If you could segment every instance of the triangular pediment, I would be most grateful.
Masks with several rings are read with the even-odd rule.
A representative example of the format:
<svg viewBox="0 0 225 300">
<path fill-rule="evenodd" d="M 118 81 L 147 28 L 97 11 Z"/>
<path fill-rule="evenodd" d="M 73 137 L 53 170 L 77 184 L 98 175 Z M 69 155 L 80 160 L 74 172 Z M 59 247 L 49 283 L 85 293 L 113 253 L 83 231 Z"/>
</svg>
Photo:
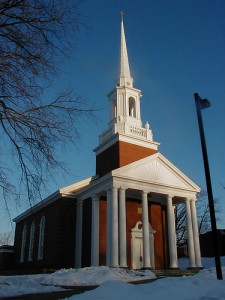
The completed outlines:
<svg viewBox="0 0 225 300">
<path fill-rule="evenodd" d="M 155 154 L 125 166 L 117 169 L 112 172 L 112 175 L 143 182 L 148 182 L 152 184 L 161 185 L 188 190 L 199 192 L 200 188 L 191 180 L 174 165 L 160 153 Z"/>
</svg>

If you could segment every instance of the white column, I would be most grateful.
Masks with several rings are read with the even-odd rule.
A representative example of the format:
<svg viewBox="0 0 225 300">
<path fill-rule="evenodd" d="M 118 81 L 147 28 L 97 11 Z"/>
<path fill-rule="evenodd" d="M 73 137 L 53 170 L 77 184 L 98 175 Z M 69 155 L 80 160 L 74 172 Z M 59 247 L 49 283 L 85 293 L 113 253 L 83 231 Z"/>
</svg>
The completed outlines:
<svg viewBox="0 0 225 300">
<path fill-rule="evenodd" d="M 76 231 L 75 229 L 76 234 L 75 241 L 76 241 L 75 250 L 75 268 L 80 268 L 82 265 L 82 229 L 83 211 L 83 203 L 82 201 L 78 201 L 76 207 Z"/>
<path fill-rule="evenodd" d="M 93 198 L 92 196 L 92 218 L 91 237 L 91 265 L 94 266 L 99 266 L 99 198 L 96 194 Z"/>
<path fill-rule="evenodd" d="M 170 268 L 178 268 L 177 253 L 176 239 L 175 224 L 174 211 L 172 203 L 172 196 L 168 195 L 167 198 L 167 212 L 168 230 L 168 234 L 169 250 L 170 264 Z"/>
<path fill-rule="evenodd" d="M 107 218 L 106 223 L 107 221 L 106 236 L 106 265 L 109 266 L 111 265 L 111 189 L 107 190 Z"/>
<path fill-rule="evenodd" d="M 189 199 L 185 199 L 186 211 L 186 217 L 187 235 L 188 252 L 189 260 L 189 267 L 192 268 L 196 267 L 195 261 L 194 244 L 193 235 L 192 222 L 190 206 L 190 201 Z"/>
<path fill-rule="evenodd" d="M 143 267 L 146 268 L 151 268 L 150 259 L 150 249 L 149 232 L 149 227 L 148 208 L 148 204 L 147 193 L 144 191 L 142 191 L 142 224 L 143 242 Z"/>
<path fill-rule="evenodd" d="M 193 199 L 191 199 L 190 203 L 192 219 L 193 235 L 194 243 L 195 255 L 196 267 L 200 268 L 202 267 L 201 256 L 199 240 L 198 223 L 197 219 L 196 206 L 196 201 Z"/>
<path fill-rule="evenodd" d="M 111 239 L 112 237 L 111 244 L 111 266 L 114 267 L 118 267 L 119 264 L 118 259 L 118 192 L 117 188 L 113 187 L 111 191 L 112 195 L 111 193 Z"/>
<path fill-rule="evenodd" d="M 120 253 L 120 267 L 127 267 L 127 252 L 126 233 L 126 203 L 125 190 L 124 188 L 120 188 L 119 191 L 119 243 L 120 249 L 119 247 Z"/>
</svg>

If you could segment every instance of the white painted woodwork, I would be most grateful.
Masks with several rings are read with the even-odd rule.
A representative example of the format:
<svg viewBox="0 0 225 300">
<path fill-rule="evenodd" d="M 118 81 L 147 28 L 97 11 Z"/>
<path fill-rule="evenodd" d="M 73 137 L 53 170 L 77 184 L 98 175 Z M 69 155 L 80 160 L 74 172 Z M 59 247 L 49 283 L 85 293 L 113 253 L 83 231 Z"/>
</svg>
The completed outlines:
<svg viewBox="0 0 225 300">
<path fill-rule="evenodd" d="M 118 192 L 117 188 L 113 187 L 111 191 L 112 195 L 111 193 L 111 267 L 117 267 L 119 266 L 118 255 L 118 213 Z"/>
<path fill-rule="evenodd" d="M 193 232 L 192 225 L 191 211 L 190 206 L 190 201 L 189 199 L 185 199 L 186 211 L 186 218 L 187 236 L 188 251 L 189 261 L 189 267 L 193 268 L 196 267 L 195 259 L 194 246 Z"/>
<path fill-rule="evenodd" d="M 150 260 L 150 254 L 149 235 L 149 228 L 148 209 L 148 204 L 147 193 L 143 191 L 142 192 L 142 221 L 143 239 L 143 267 L 145 268 L 149 268 L 151 267 Z"/>
<path fill-rule="evenodd" d="M 143 260 L 143 235 L 142 222 L 138 221 L 135 226 L 135 227 L 131 229 L 131 264 L 133 269 L 140 269 L 144 267 Z M 154 255 L 154 235 L 153 235 L 155 231 L 152 228 L 150 224 L 149 225 L 149 237 L 150 257 L 151 265 L 154 269 L 155 266 Z"/>
<path fill-rule="evenodd" d="M 127 267 L 127 249 L 126 230 L 126 196 L 125 194 L 126 192 L 124 188 L 120 188 L 119 191 L 119 259 L 120 257 L 119 262 L 120 267 Z"/>
<path fill-rule="evenodd" d="M 110 267 L 111 265 L 111 189 L 107 189 L 107 206 L 106 227 L 106 265 Z"/>
<path fill-rule="evenodd" d="M 174 211 L 172 201 L 172 196 L 168 195 L 167 198 L 167 217 L 168 235 L 169 250 L 170 264 L 170 268 L 178 268 L 177 254 L 176 239 L 175 224 L 174 215 Z"/>
<path fill-rule="evenodd" d="M 202 266 L 201 256 L 199 240 L 198 223 L 197 219 L 196 206 L 196 201 L 193 199 L 191 199 L 190 204 L 191 208 L 192 220 L 193 233 L 194 243 L 195 255 L 196 267 L 197 267 L 201 268 Z"/>
</svg>

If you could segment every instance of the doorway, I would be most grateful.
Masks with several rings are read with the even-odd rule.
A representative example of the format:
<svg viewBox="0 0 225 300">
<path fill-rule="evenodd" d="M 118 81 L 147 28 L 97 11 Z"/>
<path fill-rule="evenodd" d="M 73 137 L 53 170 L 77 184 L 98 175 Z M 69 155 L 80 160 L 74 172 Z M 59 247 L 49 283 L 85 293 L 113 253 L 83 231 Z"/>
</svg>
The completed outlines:
<svg viewBox="0 0 225 300">
<path fill-rule="evenodd" d="M 143 239 L 142 226 L 142 222 L 138 221 L 135 226 L 131 230 L 131 264 L 133 269 L 139 269 L 143 268 Z M 150 260 L 152 268 L 156 267 L 155 266 L 154 257 L 154 237 L 153 235 L 155 232 L 152 228 L 150 224 L 149 225 L 149 233 L 150 253 Z"/>
</svg>

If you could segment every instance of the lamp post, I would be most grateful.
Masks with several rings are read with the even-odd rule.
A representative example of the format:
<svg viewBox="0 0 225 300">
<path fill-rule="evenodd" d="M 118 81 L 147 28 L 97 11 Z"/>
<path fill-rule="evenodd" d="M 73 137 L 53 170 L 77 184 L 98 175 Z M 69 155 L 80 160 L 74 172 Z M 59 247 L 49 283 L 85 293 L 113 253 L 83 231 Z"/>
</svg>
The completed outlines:
<svg viewBox="0 0 225 300">
<path fill-rule="evenodd" d="M 196 107 L 198 121 L 200 137 L 201 142 L 203 159 L 204 165 L 207 188 L 209 206 L 211 222 L 211 226 L 212 232 L 213 242 L 215 261 L 217 275 L 217 279 L 223 279 L 222 274 L 220 257 L 219 252 L 218 242 L 217 235 L 217 230 L 215 214 L 213 195 L 212 189 L 210 172 L 208 160 L 207 150 L 206 146 L 204 130 L 203 125 L 201 111 L 201 109 L 204 109 L 210 107 L 210 102 L 206 99 L 202 99 L 196 92 L 194 95 Z"/>
</svg>

